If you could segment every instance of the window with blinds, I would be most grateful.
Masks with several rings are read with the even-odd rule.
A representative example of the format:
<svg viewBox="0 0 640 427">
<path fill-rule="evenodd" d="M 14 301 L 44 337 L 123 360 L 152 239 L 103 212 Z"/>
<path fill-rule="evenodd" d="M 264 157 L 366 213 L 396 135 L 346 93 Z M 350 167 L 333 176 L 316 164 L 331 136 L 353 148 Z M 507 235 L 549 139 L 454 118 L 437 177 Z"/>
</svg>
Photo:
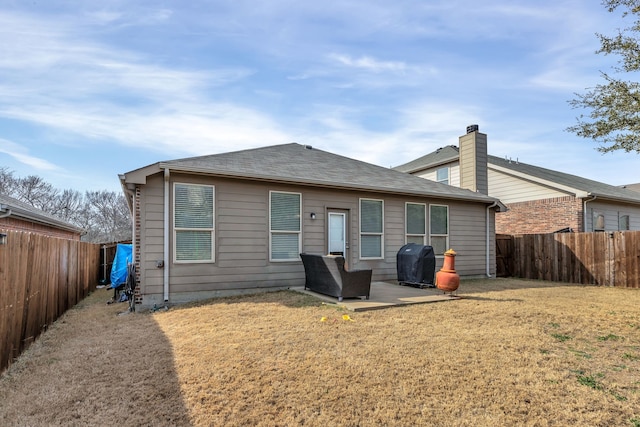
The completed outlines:
<svg viewBox="0 0 640 427">
<path fill-rule="evenodd" d="M 436 256 L 443 256 L 449 245 L 448 226 L 448 206 L 444 205 L 429 205 L 430 243 Z"/>
<path fill-rule="evenodd" d="M 174 183 L 174 259 L 175 263 L 214 262 L 214 241 L 215 235 L 214 206 L 214 186 L 193 184 Z"/>
<path fill-rule="evenodd" d="M 379 259 L 383 258 L 384 231 L 383 204 L 383 200 L 367 199 L 360 199 L 360 259 Z"/>
<path fill-rule="evenodd" d="M 301 193 L 296 193 L 270 191 L 270 261 L 296 261 L 300 260 L 301 244 Z"/>
<path fill-rule="evenodd" d="M 406 235 L 405 239 L 406 243 L 415 243 L 424 245 L 426 240 L 426 204 L 406 203 L 405 206 L 405 219 Z"/>
</svg>

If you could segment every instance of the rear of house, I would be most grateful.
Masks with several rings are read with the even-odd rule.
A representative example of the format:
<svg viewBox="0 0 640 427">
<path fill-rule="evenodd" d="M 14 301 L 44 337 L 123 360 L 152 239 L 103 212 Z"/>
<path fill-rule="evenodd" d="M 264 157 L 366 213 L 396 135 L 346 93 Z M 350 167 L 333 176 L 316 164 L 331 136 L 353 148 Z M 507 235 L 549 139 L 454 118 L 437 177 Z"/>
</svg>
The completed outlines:
<svg viewBox="0 0 640 427">
<path fill-rule="evenodd" d="M 134 216 L 134 246 L 140 281 L 138 302 L 146 306 L 167 302 L 178 303 L 216 296 L 239 294 L 264 289 L 279 289 L 304 285 L 304 270 L 299 256 L 300 252 L 343 254 L 350 269 L 373 269 L 373 281 L 396 280 L 396 253 L 405 243 L 414 242 L 433 246 L 441 266 L 443 252 L 451 246 L 459 253 L 456 266 L 461 276 L 483 276 L 495 274 L 494 231 L 495 211 L 501 207 L 498 201 L 482 194 L 427 181 L 416 177 L 297 144 L 288 144 L 273 147 L 157 163 L 122 175 L 121 180 Z"/>
</svg>

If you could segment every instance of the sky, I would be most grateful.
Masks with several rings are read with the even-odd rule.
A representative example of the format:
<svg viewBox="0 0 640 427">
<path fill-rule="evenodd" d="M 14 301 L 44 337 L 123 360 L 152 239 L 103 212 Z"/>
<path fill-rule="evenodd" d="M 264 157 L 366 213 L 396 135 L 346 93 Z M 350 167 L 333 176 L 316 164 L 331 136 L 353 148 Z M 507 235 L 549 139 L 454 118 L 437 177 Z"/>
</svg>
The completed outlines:
<svg viewBox="0 0 640 427">
<path fill-rule="evenodd" d="M 161 161 L 295 142 L 386 167 L 401 165 L 446 145 L 456 145 L 470 123 L 488 135 L 488 153 L 616 185 L 640 182 L 639 154 L 621 152 L 600 154 L 595 143 L 566 131 L 580 113 L 567 102 L 602 81 L 600 71 L 610 71 L 617 58 L 594 54 L 600 46 L 596 33 L 611 35 L 632 23 L 617 13 L 609 13 L 598 0 L 393 0 L 256 1 L 238 0 L 91 0 L 0 0 L 0 166 L 12 170 L 17 178 L 35 174 L 59 189 L 120 191 L 118 175 Z"/>
</svg>

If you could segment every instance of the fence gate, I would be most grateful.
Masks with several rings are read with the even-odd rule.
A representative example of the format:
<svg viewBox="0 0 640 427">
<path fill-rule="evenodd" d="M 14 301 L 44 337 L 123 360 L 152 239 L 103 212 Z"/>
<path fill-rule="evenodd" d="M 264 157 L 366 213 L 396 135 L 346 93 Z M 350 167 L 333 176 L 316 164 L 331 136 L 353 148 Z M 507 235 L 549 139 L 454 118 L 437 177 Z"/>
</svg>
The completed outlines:
<svg viewBox="0 0 640 427">
<path fill-rule="evenodd" d="M 499 277 L 510 277 L 513 275 L 514 267 L 514 261 L 513 257 L 514 249 L 513 235 L 497 234 L 496 237 L 496 275 Z"/>
</svg>

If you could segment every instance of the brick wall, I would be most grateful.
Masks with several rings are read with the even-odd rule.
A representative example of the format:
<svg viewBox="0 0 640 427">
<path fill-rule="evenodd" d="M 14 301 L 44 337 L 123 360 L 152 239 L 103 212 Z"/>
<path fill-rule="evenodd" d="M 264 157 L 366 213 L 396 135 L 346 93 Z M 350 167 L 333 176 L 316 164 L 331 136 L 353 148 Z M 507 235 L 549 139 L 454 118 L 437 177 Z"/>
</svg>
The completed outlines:
<svg viewBox="0 0 640 427">
<path fill-rule="evenodd" d="M 136 277 L 137 285 L 134 292 L 134 300 L 135 304 L 141 304 L 143 298 L 140 289 L 140 284 L 141 266 L 140 259 L 141 247 L 140 243 L 141 227 L 141 193 L 140 186 L 136 186 L 133 201 L 135 215 L 133 219 L 135 226 L 134 235 L 133 237 L 135 244 L 134 250 L 135 256 Z"/>
<path fill-rule="evenodd" d="M 570 226 L 575 231 L 582 231 L 583 214 L 582 209 L 582 201 L 572 196 L 562 197 L 508 204 L 509 211 L 496 214 L 496 234 L 527 234 L 550 233 Z"/>
<path fill-rule="evenodd" d="M 79 233 L 71 231 L 59 229 L 54 227 L 22 219 L 9 216 L 5 218 L 0 218 L 0 228 L 8 230 L 28 232 L 32 232 L 51 237 L 75 240 L 79 241 L 81 237 Z"/>
</svg>

